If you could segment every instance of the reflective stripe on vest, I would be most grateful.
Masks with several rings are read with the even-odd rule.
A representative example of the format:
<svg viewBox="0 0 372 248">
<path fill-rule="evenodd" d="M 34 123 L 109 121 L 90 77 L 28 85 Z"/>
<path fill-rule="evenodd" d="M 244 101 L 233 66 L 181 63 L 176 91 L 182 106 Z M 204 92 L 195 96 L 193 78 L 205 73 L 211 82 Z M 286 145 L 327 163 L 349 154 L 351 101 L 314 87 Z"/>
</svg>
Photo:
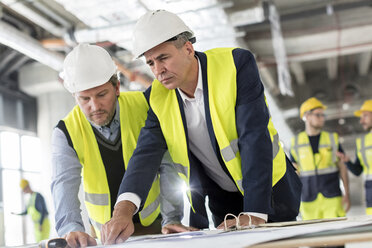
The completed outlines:
<svg viewBox="0 0 372 248">
<path fill-rule="evenodd" d="M 337 172 L 338 172 L 338 168 L 336 167 L 328 167 L 330 168 L 320 169 L 321 170 L 305 171 L 301 172 L 301 177 L 305 176 L 309 176 L 322 175 L 331 174 Z"/>
<path fill-rule="evenodd" d="M 363 159 L 363 163 L 364 161 L 366 168 L 367 166 L 367 170 L 369 170 L 370 166 L 367 158 L 366 151 L 367 149 L 371 149 L 372 147 L 372 146 L 367 146 L 366 148 L 365 143 L 365 136 L 362 136 L 361 141 L 361 146 L 360 151 L 362 155 Z"/>
<path fill-rule="evenodd" d="M 77 105 L 64 119 L 65 124 L 80 162 L 83 166 L 82 173 L 85 195 L 85 203 L 90 220 L 96 228 L 97 236 L 100 237 L 100 226 L 111 219 L 111 202 L 109 188 L 107 180 L 106 173 L 99 149 L 97 141 L 91 125 L 86 118 L 84 114 Z M 142 92 L 123 92 L 118 99 L 120 110 L 120 128 L 121 134 L 124 165 L 127 166 L 130 158 L 136 146 L 138 137 L 141 129 L 144 125 L 147 117 L 148 105 L 146 100 Z M 160 190 L 158 175 L 151 188 L 142 210 L 139 214 L 142 225 L 147 226 L 151 224 L 156 218 L 160 212 L 159 198 Z M 142 211 L 145 211 L 145 215 L 141 215 Z"/>
<path fill-rule="evenodd" d="M 372 174 L 368 174 L 366 175 L 365 176 L 365 180 L 367 181 L 371 181 L 372 179 Z"/>
<path fill-rule="evenodd" d="M 160 205 L 160 197 L 158 197 L 154 200 L 156 201 L 151 202 L 147 207 L 142 209 L 141 213 L 141 217 L 145 219 L 146 218 L 150 216 Z"/>
<path fill-rule="evenodd" d="M 205 52 L 207 59 L 208 99 L 212 123 L 218 144 L 220 148 L 220 152 L 228 170 L 241 193 L 244 194 L 242 183 L 241 159 L 238 147 L 238 137 L 236 125 L 234 125 L 237 88 L 236 81 L 236 69 L 232 53 L 233 48 L 217 48 Z M 186 136 L 184 131 L 185 129 L 182 119 L 180 108 L 175 90 L 167 90 L 158 80 L 154 80 L 152 87 L 150 98 L 150 104 L 159 121 L 165 139 L 170 153 L 179 173 L 184 179 L 189 186 L 189 172 L 190 166 Z M 269 156 L 275 156 L 273 163 L 272 185 L 274 185 L 282 178 L 286 171 L 286 164 L 285 155 L 283 149 L 279 143 L 279 138 L 270 118 L 268 126 L 271 140 L 273 144 L 273 153 Z M 191 202 L 189 192 L 187 193 Z M 205 103 L 208 100 L 204 98 Z"/>
<path fill-rule="evenodd" d="M 336 163 L 337 162 L 337 158 L 336 154 L 337 150 L 336 141 L 335 143 L 334 135 L 330 134 L 329 136 L 331 144 L 332 150 L 332 159 L 333 163 Z M 323 144 L 321 145 L 322 147 L 323 149 Z"/>
<path fill-rule="evenodd" d="M 85 200 L 90 203 L 96 205 L 100 205 L 102 206 L 109 205 L 109 194 L 99 194 L 89 193 L 85 192 Z"/>
<path fill-rule="evenodd" d="M 358 157 L 361 164 L 362 164 L 364 173 L 368 176 L 368 175 L 372 175 L 372 134 L 371 132 L 367 134 L 362 136 L 356 140 L 357 154 Z"/>
<path fill-rule="evenodd" d="M 235 158 L 238 151 L 239 151 L 238 144 L 238 139 L 235 139 L 230 142 L 230 146 L 226 147 L 222 149 L 221 150 L 221 154 L 225 161 L 227 162 Z"/>
<path fill-rule="evenodd" d="M 235 158 L 238 151 L 239 151 L 238 144 L 238 139 L 235 139 L 230 142 L 230 146 L 226 147 L 225 148 L 221 150 L 221 154 L 225 161 L 227 161 L 227 162 Z M 272 147 L 273 151 L 273 159 L 275 158 L 278 153 L 280 149 L 279 140 L 279 135 L 277 134 L 276 133 L 273 137 Z"/>
</svg>

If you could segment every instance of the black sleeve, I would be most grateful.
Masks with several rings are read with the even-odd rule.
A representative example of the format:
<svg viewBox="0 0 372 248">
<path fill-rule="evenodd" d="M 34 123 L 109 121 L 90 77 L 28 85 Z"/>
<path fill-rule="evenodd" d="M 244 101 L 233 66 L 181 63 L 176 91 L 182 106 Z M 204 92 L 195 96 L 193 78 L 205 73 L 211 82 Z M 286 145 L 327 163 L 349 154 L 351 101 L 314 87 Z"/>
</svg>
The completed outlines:
<svg viewBox="0 0 372 248">
<path fill-rule="evenodd" d="M 345 153 L 340 143 L 339 142 L 338 150 L 339 152 L 344 153 Z"/>
<path fill-rule="evenodd" d="M 147 89 L 145 89 L 147 90 L 143 92 L 144 95 L 149 105 L 150 94 L 151 92 L 151 86 Z"/>
<path fill-rule="evenodd" d="M 356 161 L 354 163 L 350 161 L 346 163 L 347 166 L 351 173 L 352 172 L 354 175 L 359 176 L 363 171 L 363 166 L 362 166 L 358 157 L 356 153 Z"/>
<path fill-rule="evenodd" d="M 151 187 L 153 181 L 159 168 L 164 154 L 167 149 L 167 146 L 157 117 L 150 107 L 145 125 L 141 130 L 136 147 L 130 160 L 126 171 L 120 186 L 118 195 L 127 192 L 136 193 L 141 199 L 141 205 L 142 207 Z"/>
<path fill-rule="evenodd" d="M 40 193 L 36 193 L 35 206 L 36 209 L 41 215 L 39 222 L 40 225 L 42 225 L 44 219 L 48 214 L 48 213 L 45 201 L 43 197 Z"/>
<path fill-rule="evenodd" d="M 293 156 L 291 152 L 289 155 L 290 155 L 289 158 L 292 163 L 297 163 L 297 162 Z"/>
<path fill-rule="evenodd" d="M 238 144 L 241 157 L 241 162 L 243 178 L 244 200 L 244 212 L 255 212 L 268 214 L 271 210 L 272 188 L 272 166 L 273 162 L 272 155 L 272 144 L 268 128 L 267 128 L 270 116 L 265 100 L 264 87 L 260 79 L 257 66 L 254 57 L 249 51 L 241 49 L 234 49 L 233 54 L 237 72 L 237 91 L 236 114 L 236 124 L 239 140 Z"/>
</svg>

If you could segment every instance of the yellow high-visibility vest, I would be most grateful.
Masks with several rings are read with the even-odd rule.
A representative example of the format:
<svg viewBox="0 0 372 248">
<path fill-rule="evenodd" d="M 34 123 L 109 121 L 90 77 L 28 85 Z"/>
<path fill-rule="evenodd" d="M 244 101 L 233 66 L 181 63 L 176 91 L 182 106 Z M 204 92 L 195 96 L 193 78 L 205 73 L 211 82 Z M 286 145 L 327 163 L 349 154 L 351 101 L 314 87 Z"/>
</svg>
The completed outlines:
<svg viewBox="0 0 372 248">
<path fill-rule="evenodd" d="M 337 164 L 337 158 L 336 153 L 338 149 L 338 137 L 337 133 L 331 133 L 323 131 L 320 133 L 319 144 L 318 149 L 319 153 L 314 154 L 308 136 L 305 131 L 300 133 L 291 139 L 291 153 L 293 157 L 296 161 L 299 167 L 300 176 L 308 176 L 323 175 L 337 172 L 339 170 Z"/>
<path fill-rule="evenodd" d="M 366 180 L 372 180 L 372 134 L 370 131 L 369 133 L 360 137 L 356 139 L 357 155 L 359 160 L 363 167 L 363 172 L 364 172 L 366 176 Z"/>
<path fill-rule="evenodd" d="M 75 106 L 73 110 L 64 118 L 65 125 L 73 143 L 73 146 L 83 167 L 82 173 L 85 195 L 85 203 L 90 220 L 94 227 L 98 237 L 100 237 L 101 226 L 111 219 L 111 209 L 110 194 L 104 165 L 100 153 L 97 141 L 91 125 L 79 107 Z M 126 168 L 136 146 L 138 137 L 141 129 L 145 124 L 147 113 L 149 106 L 142 92 L 122 92 L 118 98 L 120 109 L 120 126 L 122 146 L 125 168 Z M 142 226 L 150 226 L 160 213 L 160 193 L 159 176 L 157 175 L 154 181 L 143 208 L 139 215 Z"/>
<path fill-rule="evenodd" d="M 236 70 L 232 53 L 233 48 L 218 48 L 204 52 L 207 56 L 207 68 L 209 104 L 209 108 L 212 122 L 218 144 L 220 148 L 221 155 L 225 163 L 227 168 L 240 192 L 244 194 L 242 183 L 243 178 L 241 168 L 241 159 L 238 144 L 238 136 L 235 121 L 235 110 L 237 89 L 236 74 Z M 158 80 L 154 80 L 152 86 L 150 98 L 150 104 L 152 109 L 158 118 L 170 154 L 180 177 L 189 185 L 190 170 L 189 153 L 180 110 L 175 90 L 169 90 L 162 85 Z M 268 128 L 273 146 L 273 163 L 272 186 L 274 186 L 284 175 L 286 171 L 286 160 L 284 152 L 279 142 L 278 134 L 270 118 L 267 128 Z M 188 196 L 192 205 L 190 190 Z"/>
</svg>

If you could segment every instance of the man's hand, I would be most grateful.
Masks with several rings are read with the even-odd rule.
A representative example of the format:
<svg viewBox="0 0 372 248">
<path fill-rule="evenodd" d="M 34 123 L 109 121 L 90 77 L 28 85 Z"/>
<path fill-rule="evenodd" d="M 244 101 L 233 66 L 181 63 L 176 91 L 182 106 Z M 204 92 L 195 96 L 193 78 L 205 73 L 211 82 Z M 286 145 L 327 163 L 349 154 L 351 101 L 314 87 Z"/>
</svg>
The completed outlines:
<svg viewBox="0 0 372 248">
<path fill-rule="evenodd" d="M 344 211 L 347 212 L 349 211 L 351 205 L 350 200 L 348 195 L 344 195 L 342 201 L 344 207 Z"/>
<path fill-rule="evenodd" d="M 136 206 L 132 202 L 124 200 L 116 204 L 114 210 L 112 219 L 103 225 L 101 232 L 101 237 L 103 245 L 109 245 L 114 244 L 121 243 L 128 239 L 130 235 L 134 233 L 134 225 L 132 219 L 136 209 Z"/>
<path fill-rule="evenodd" d="M 199 229 L 193 227 L 189 227 L 185 226 L 182 224 L 168 224 L 161 228 L 163 229 L 161 230 L 162 234 L 166 234 L 177 233 L 191 231 L 198 231 Z"/>
<path fill-rule="evenodd" d="M 74 248 L 82 247 L 93 246 L 97 245 L 97 243 L 95 239 L 93 238 L 88 234 L 84 232 L 77 231 L 75 232 L 71 232 L 66 235 L 65 238 L 67 242 L 69 247 Z"/>
<path fill-rule="evenodd" d="M 344 153 L 338 151 L 337 150 L 336 155 L 340 160 L 341 162 L 346 163 L 350 161 L 350 158 Z"/>
<path fill-rule="evenodd" d="M 249 226 L 249 216 L 245 214 L 239 217 L 239 222 L 240 226 Z M 265 222 L 265 220 L 255 216 L 250 215 L 251 219 L 251 224 L 256 226 L 260 224 L 264 224 Z M 234 227 L 237 225 L 235 218 L 234 219 L 230 219 L 226 220 L 226 224 L 227 228 Z M 224 229 L 225 227 L 225 225 L 223 221 L 217 228 L 218 229 Z"/>
</svg>

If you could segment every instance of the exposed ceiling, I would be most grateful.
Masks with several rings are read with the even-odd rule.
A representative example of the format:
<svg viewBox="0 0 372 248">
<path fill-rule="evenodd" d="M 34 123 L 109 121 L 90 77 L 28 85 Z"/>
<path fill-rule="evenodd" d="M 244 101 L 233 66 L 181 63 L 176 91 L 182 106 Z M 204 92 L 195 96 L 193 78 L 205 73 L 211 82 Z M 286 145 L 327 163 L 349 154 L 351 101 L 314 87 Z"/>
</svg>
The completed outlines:
<svg viewBox="0 0 372 248">
<path fill-rule="evenodd" d="M 128 88 L 139 89 L 138 84 L 128 82 L 137 81 L 144 86 L 144 81 L 151 80 L 151 74 L 142 61 L 134 61 L 131 52 L 132 30 L 137 19 L 149 9 L 165 9 L 179 14 L 195 33 L 197 38 L 196 49 L 201 51 L 215 47 L 239 46 L 251 50 L 256 56 L 261 76 L 266 88 L 268 99 L 272 101 L 271 113 L 292 133 L 302 130 L 304 126 L 298 115 L 298 107 L 307 97 L 316 96 L 328 106 L 326 129 L 338 132 L 342 138 L 344 148 L 353 149 L 355 136 L 363 132 L 353 113 L 362 103 L 372 95 L 372 76 L 371 67 L 372 45 L 372 0 L 277 0 L 269 1 L 247 0 L 76 0 L 0 0 L 0 87 L 8 90 L 19 91 L 18 72 L 23 66 L 36 61 L 59 71 L 65 54 L 78 42 L 96 43 L 107 48 L 118 61 L 126 78 L 123 82 Z M 293 91 L 293 96 L 280 94 L 290 87 Z M 278 75 L 285 79 L 279 84 Z M 279 18 L 274 18 L 276 11 Z"/>
</svg>

